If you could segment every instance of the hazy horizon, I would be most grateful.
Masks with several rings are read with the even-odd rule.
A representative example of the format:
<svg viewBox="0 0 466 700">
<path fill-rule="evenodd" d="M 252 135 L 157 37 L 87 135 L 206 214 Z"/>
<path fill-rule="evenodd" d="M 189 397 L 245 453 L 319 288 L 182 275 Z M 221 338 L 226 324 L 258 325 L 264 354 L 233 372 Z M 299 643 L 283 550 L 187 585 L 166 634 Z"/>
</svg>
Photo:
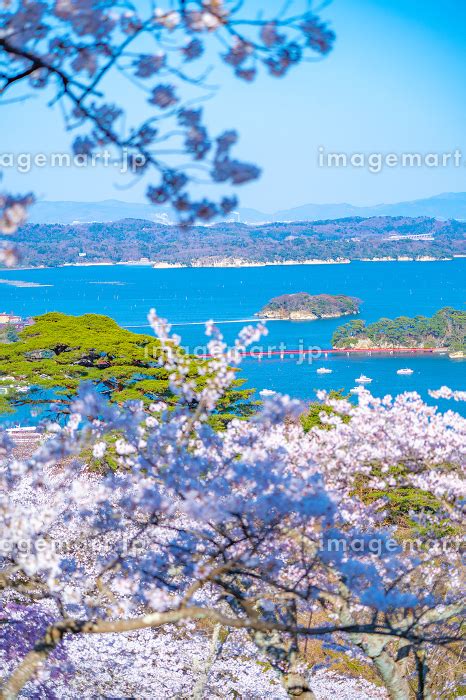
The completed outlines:
<svg viewBox="0 0 466 700">
<path fill-rule="evenodd" d="M 340 204 L 345 204 L 353 206 L 370 207 L 387 204 L 392 204 L 429 199 L 445 196 L 466 194 L 466 188 L 465 190 L 436 192 L 426 196 L 417 198 L 412 200 L 410 199 L 387 201 L 376 201 L 361 205 L 355 203 L 351 201 L 305 201 L 290 205 L 287 209 L 298 208 L 308 204 L 323 205 Z M 115 195 L 103 198 L 99 198 L 73 199 L 44 198 L 37 201 L 52 203 L 54 202 L 87 203 L 95 203 L 109 201 L 115 201 L 130 204 L 151 204 L 143 197 L 137 200 L 124 199 L 120 197 L 117 191 Z M 246 208 L 258 208 L 253 205 L 243 207 Z M 280 209 L 272 209 L 271 211 L 277 211 Z"/>
</svg>

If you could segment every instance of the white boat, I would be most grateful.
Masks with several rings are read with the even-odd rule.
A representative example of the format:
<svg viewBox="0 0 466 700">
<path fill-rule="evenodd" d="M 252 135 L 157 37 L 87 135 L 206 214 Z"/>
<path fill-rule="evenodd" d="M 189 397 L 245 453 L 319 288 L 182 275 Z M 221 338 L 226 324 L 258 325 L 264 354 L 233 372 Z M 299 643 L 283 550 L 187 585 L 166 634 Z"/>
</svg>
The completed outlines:
<svg viewBox="0 0 466 700">
<path fill-rule="evenodd" d="M 409 375 L 413 374 L 413 370 L 409 368 L 404 368 L 397 370 L 397 374 L 400 375 Z"/>
<path fill-rule="evenodd" d="M 333 372 L 334 371 L 328 368 L 322 367 L 320 368 L 319 368 L 315 371 L 319 374 L 329 374 Z"/>
<path fill-rule="evenodd" d="M 354 381 L 361 384 L 370 383 L 373 381 L 372 378 L 370 378 L 364 375 L 362 375 Z"/>
</svg>

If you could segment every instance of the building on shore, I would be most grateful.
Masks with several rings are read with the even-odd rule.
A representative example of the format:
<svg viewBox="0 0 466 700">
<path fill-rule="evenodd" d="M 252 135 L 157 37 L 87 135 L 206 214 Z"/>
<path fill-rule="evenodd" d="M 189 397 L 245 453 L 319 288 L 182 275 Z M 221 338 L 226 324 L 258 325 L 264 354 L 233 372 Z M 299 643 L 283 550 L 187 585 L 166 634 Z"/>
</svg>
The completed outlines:
<svg viewBox="0 0 466 700">
<path fill-rule="evenodd" d="M 23 328 L 29 325 L 32 325 L 33 321 L 30 317 L 25 319 L 20 316 L 13 313 L 13 312 L 9 313 L 5 312 L 0 312 L 0 327 L 8 325 L 13 327 L 18 330 Z"/>
</svg>

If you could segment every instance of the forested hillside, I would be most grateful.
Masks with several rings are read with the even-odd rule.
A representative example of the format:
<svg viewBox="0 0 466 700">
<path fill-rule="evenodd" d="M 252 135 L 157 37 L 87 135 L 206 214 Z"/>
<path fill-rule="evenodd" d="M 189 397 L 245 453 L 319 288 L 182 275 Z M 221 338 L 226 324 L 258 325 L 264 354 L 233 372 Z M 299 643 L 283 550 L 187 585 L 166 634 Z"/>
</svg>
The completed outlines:
<svg viewBox="0 0 466 700">
<path fill-rule="evenodd" d="M 219 223 L 214 226 L 183 228 L 158 224 L 145 220 L 127 219 L 112 223 L 92 223 L 72 225 L 32 224 L 23 226 L 19 233 L 18 240 L 22 256 L 21 265 L 32 266 L 56 266 L 66 263 L 89 262 L 122 262 L 144 258 L 154 262 L 189 265 L 196 264 L 218 264 L 225 260 L 231 264 L 246 261 L 260 263 L 271 261 L 341 258 L 359 259 L 363 258 L 430 257 L 439 258 L 466 254 L 466 222 L 442 221 L 430 218 L 375 217 L 370 219 L 354 218 L 314 222 L 273 223 L 257 226 L 234 223 Z"/>
<path fill-rule="evenodd" d="M 411 318 L 404 315 L 394 319 L 383 318 L 376 322 L 368 325 L 362 320 L 354 320 L 338 328 L 333 335 L 332 341 L 333 347 L 348 347 L 355 346 L 369 347 L 373 346 L 384 347 L 448 348 L 453 351 L 462 351 L 466 349 L 466 311 L 446 307 L 441 309 L 431 317 L 418 316 Z"/>
</svg>

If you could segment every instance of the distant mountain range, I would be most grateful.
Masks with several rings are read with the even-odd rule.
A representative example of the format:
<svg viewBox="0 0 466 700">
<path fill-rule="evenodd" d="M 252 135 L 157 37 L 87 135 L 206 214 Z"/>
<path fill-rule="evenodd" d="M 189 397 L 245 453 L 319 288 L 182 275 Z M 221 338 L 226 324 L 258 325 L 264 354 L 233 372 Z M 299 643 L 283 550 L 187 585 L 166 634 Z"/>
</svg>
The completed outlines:
<svg viewBox="0 0 466 700">
<path fill-rule="evenodd" d="M 294 208 L 268 213 L 249 208 L 241 208 L 229 217 L 230 221 L 252 224 L 260 224 L 274 222 L 331 220 L 353 217 L 398 216 L 419 217 L 424 216 L 444 220 L 453 219 L 466 221 L 466 193 L 445 193 L 430 198 L 391 204 L 383 204 L 367 207 L 360 207 L 349 204 L 308 204 Z M 99 202 L 38 201 L 31 210 L 29 221 L 33 223 L 59 223 L 64 224 L 98 222 L 110 222 L 130 218 L 142 219 L 164 224 L 177 223 L 173 214 L 168 208 L 153 206 L 147 203 L 129 203 L 117 200 L 107 200 Z"/>
</svg>

